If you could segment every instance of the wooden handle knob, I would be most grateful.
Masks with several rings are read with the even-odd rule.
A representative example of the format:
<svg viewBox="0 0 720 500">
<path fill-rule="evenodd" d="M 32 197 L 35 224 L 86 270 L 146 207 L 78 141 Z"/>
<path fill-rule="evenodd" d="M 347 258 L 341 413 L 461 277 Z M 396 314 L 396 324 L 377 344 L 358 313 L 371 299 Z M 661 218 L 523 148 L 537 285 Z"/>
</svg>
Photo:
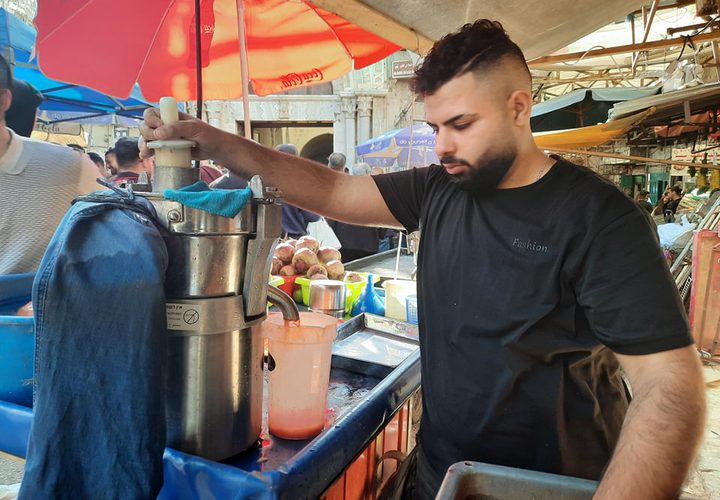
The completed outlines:
<svg viewBox="0 0 720 500">
<path fill-rule="evenodd" d="M 177 122 L 179 118 L 177 103 L 176 99 L 172 97 L 162 97 L 159 102 L 160 108 L 161 118 L 164 124 L 171 124 Z"/>
</svg>

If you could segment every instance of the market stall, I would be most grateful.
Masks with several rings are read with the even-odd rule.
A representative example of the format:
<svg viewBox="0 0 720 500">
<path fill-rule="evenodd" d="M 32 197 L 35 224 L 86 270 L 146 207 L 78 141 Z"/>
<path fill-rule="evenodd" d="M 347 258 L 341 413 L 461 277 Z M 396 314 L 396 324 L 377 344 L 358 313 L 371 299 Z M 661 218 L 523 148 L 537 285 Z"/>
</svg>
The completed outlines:
<svg viewBox="0 0 720 500">
<path fill-rule="evenodd" d="M 314 438 L 295 440 L 277 438 L 268 431 L 267 418 L 268 371 L 266 365 L 263 428 L 258 444 L 228 459 L 214 461 L 168 447 L 164 454 L 164 485 L 159 498 L 270 498 L 316 498 L 324 494 L 329 498 L 354 497 L 358 492 L 375 493 L 396 467 L 396 462 L 385 458 L 408 452 L 411 445 L 412 406 L 410 399 L 420 386 L 420 369 L 417 326 L 391 319 L 362 314 L 340 324 L 334 345 L 324 430 Z M 4 369 L 0 378 L 0 453 L 21 458 L 25 457 L 32 419 L 32 381 L 33 337 L 32 318 L 13 315 L 0 316 L 0 332 L 6 340 L 12 338 L 15 343 L 5 346 L 0 356 L 15 363 L 0 362 Z M 29 299 L 32 275 L 4 278 L 4 313 L 12 312 Z M 388 278 L 393 277 L 398 255 L 396 251 L 389 251 L 348 264 L 347 269 L 375 273 Z M 412 255 L 400 255 L 400 278 L 410 274 L 414 266 Z M 374 341 L 372 350 L 362 353 L 358 347 Z"/>
</svg>

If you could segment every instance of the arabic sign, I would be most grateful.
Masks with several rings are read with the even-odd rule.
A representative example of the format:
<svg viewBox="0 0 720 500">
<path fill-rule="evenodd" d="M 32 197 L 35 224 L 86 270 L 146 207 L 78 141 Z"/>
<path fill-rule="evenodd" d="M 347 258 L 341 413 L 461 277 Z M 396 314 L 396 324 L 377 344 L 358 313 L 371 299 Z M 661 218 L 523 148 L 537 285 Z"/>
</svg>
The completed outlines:
<svg viewBox="0 0 720 500">
<path fill-rule="evenodd" d="M 402 60 L 398 61 L 393 61 L 391 69 L 391 77 L 395 79 L 400 79 L 409 78 L 414 75 L 414 63 L 410 60 Z"/>
</svg>

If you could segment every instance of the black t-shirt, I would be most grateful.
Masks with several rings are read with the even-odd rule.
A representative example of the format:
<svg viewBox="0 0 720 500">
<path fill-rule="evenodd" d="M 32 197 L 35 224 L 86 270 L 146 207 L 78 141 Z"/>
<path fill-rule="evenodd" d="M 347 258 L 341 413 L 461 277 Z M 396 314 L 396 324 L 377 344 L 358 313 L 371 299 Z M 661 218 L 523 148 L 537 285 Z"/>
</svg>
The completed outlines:
<svg viewBox="0 0 720 500">
<path fill-rule="evenodd" d="M 392 214 L 409 231 L 421 229 L 418 276 L 423 405 L 420 440 L 431 464 L 441 472 L 454 462 L 471 460 L 597 479 L 611 454 L 624 413 L 625 396 L 617 380 L 617 362 L 602 345 L 621 354 L 640 355 L 687 346 L 692 343 L 685 315 L 647 214 L 614 186 L 591 171 L 560 159 L 542 179 L 528 186 L 497 190 L 481 197 L 458 189 L 442 167 L 435 166 L 373 177 Z"/>
</svg>

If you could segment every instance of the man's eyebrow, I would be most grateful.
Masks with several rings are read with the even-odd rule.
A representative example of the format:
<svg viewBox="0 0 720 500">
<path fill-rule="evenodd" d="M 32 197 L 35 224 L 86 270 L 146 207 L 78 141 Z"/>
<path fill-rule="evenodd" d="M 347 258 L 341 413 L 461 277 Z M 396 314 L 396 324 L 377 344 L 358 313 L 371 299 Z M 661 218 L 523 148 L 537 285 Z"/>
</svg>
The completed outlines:
<svg viewBox="0 0 720 500">
<path fill-rule="evenodd" d="M 459 114 L 443 122 L 443 125 L 449 125 L 453 123 L 462 119 L 474 118 L 477 117 L 477 114 Z M 437 126 L 431 122 L 427 121 L 426 122 L 430 127 L 437 128 Z"/>
</svg>

